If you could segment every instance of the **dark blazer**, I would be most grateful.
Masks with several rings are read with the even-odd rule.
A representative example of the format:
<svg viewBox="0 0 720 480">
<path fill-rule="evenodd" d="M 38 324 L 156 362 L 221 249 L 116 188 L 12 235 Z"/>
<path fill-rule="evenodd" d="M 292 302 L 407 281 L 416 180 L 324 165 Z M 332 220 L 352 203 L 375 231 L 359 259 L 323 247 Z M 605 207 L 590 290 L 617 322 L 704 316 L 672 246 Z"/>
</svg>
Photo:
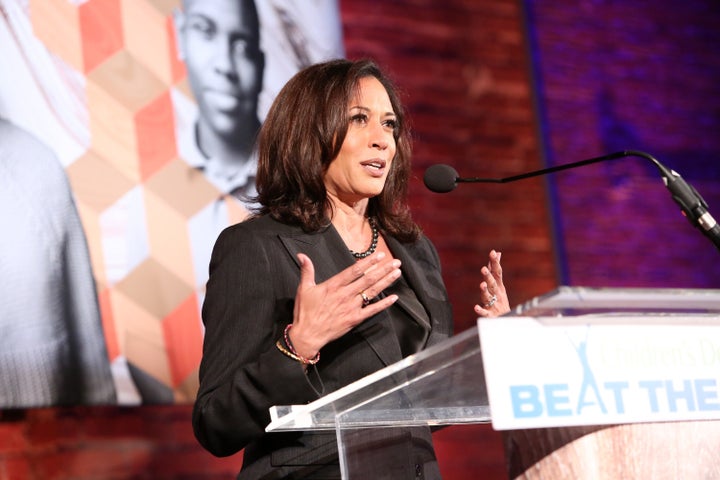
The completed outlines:
<svg viewBox="0 0 720 480">
<path fill-rule="evenodd" d="M 381 312 L 322 349 L 320 362 L 304 371 L 300 363 L 286 357 L 274 346 L 286 325 L 292 322 L 294 299 L 300 277 L 300 270 L 296 255 L 302 251 L 313 261 L 317 284 L 326 280 L 352 264 L 355 260 L 332 225 L 318 233 L 304 233 L 301 228 L 280 223 L 266 215 L 229 227 L 221 233 L 214 247 L 203 310 L 203 321 L 206 327 L 200 373 L 200 386 L 193 412 L 193 425 L 196 437 L 205 448 L 217 456 L 231 455 L 244 448 L 244 467 L 238 478 L 299 478 L 316 467 L 331 473 L 325 477 L 319 471 L 310 478 L 332 478 L 337 476 L 337 447 L 334 433 L 265 433 L 271 406 L 307 403 L 401 359 L 400 347 L 392 329 L 387 311 Z M 427 345 L 433 344 L 452 335 L 451 307 L 441 276 L 439 257 L 430 241 L 422 235 L 415 243 L 403 244 L 386 235 L 385 239 L 394 256 L 402 261 L 403 275 L 430 316 L 431 330 Z M 429 430 L 420 428 L 401 433 L 404 439 L 422 447 L 400 459 L 397 467 L 413 479 L 432 452 Z M 405 478 L 405 474 L 396 472 L 386 478 Z"/>
</svg>

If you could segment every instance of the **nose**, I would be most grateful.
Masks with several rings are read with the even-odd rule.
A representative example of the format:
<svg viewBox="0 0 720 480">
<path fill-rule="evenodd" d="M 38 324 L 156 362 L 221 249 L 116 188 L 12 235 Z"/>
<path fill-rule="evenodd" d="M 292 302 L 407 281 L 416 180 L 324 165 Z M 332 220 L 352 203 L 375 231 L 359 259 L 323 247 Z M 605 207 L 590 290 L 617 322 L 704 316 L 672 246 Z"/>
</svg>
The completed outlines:
<svg viewBox="0 0 720 480">
<path fill-rule="evenodd" d="M 213 67 L 215 71 L 221 74 L 232 76 L 236 75 L 235 59 L 234 59 L 232 42 L 230 38 L 220 38 L 216 46 L 215 54 L 213 60 Z"/>
<path fill-rule="evenodd" d="M 388 145 L 388 141 L 384 141 L 380 140 L 382 141 L 373 142 L 372 147 L 380 150 L 384 150 L 387 149 Z"/>
<path fill-rule="evenodd" d="M 379 124 L 375 124 L 370 133 L 370 140 L 371 148 L 375 148 L 381 150 L 387 149 L 392 138 L 392 133 L 387 132 L 383 126 Z"/>
</svg>

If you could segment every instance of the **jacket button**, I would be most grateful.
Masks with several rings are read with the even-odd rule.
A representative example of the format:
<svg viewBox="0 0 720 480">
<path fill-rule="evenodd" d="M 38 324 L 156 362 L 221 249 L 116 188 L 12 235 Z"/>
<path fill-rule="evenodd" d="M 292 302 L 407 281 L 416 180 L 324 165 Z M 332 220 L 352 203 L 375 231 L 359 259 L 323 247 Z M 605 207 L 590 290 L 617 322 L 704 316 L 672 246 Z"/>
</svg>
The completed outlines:
<svg viewBox="0 0 720 480">
<path fill-rule="evenodd" d="M 419 478 L 423 476 L 422 466 L 419 464 L 415 464 L 415 474 L 416 478 Z"/>
</svg>

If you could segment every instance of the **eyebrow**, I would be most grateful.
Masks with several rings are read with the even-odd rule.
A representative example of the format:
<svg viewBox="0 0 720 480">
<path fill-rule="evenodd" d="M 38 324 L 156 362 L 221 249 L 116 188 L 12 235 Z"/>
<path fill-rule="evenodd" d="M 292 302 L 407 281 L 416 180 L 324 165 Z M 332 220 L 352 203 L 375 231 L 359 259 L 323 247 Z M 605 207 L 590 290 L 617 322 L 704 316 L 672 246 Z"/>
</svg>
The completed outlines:
<svg viewBox="0 0 720 480">
<path fill-rule="evenodd" d="M 371 110 L 370 108 L 358 105 L 355 105 L 350 107 L 350 109 L 358 109 L 366 112 L 370 112 Z M 393 111 L 388 111 L 384 113 L 383 112 L 382 116 L 396 116 L 397 114 Z"/>
</svg>

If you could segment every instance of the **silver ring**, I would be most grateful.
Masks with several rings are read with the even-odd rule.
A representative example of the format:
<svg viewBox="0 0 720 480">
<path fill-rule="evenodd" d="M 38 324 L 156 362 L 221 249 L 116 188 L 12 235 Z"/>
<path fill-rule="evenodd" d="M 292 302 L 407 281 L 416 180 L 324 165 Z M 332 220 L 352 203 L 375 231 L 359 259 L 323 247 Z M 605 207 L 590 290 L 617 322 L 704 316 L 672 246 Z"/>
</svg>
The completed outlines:
<svg viewBox="0 0 720 480">
<path fill-rule="evenodd" d="M 493 294 L 488 303 L 486 303 L 483 307 L 487 309 L 488 308 L 492 307 L 497 301 L 497 296 Z"/>
<path fill-rule="evenodd" d="M 362 306 L 365 307 L 370 304 L 370 298 L 366 295 L 364 291 L 362 291 L 358 294 L 361 296 L 362 300 Z"/>
</svg>

